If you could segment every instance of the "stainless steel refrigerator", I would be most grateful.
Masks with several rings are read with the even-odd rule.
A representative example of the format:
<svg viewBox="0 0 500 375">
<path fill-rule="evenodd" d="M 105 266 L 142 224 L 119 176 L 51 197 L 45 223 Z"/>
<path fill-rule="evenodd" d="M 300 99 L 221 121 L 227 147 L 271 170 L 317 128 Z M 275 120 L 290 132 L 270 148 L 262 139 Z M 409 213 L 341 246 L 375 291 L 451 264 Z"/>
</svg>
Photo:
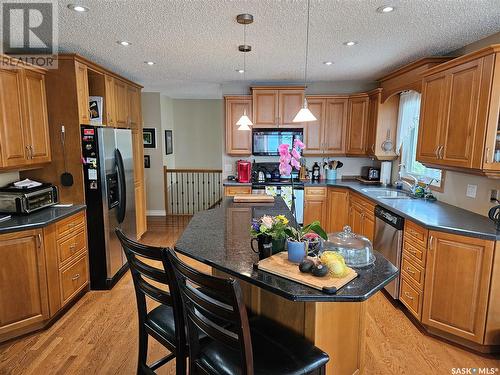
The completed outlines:
<svg viewBox="0 0 500 375">
<path fill-rule="evenodd" d="M 133 157 L 132 137 L 131 130 L 101 127 L 81 126 L 82 146 L 82 159 L 84 175 L 89 250 L 90 284 L 92 289 L 110 289 L 127 270 L 127 261 L 117 237 L 114 232 L 116 227 L 121 228 L 130 238 L 135 239 L 136 233 Z"/>
</svg>

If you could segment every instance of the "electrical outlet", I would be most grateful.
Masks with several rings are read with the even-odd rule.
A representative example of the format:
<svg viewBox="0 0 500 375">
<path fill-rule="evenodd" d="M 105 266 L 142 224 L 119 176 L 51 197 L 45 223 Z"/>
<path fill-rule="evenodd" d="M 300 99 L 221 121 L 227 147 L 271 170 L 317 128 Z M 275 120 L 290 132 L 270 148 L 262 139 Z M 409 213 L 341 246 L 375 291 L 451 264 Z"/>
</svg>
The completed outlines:
<svg viewBox="0 0 500 375">
<path fill-rule="evenodd" d="M 477 185 L 473 185 L 469 184 L 468 183 L 467 188 L 466 196 L 472 198 L 476 198 L 477 190 Z"/>
</svg>

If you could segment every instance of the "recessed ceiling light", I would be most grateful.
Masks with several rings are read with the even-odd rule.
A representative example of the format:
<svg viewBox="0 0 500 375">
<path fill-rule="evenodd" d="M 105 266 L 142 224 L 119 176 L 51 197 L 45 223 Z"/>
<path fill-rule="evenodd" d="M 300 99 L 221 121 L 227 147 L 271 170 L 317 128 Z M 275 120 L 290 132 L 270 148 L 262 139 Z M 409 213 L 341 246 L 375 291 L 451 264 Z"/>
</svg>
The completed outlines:
<svg viewBox="0 0 500 375">
<path fill-rule="evenodd" d="M 348 41 L 343 43 L 343 44 L 347 46 L 353 46 L 359 43 L 356 41 Z"/>
<path fill-rule="evenodd" d="M 386 5 L 387 6 L 382 6 L 378 8 L 377 7 L 377 12 L 382 13 L 389 13 L 394 11 L 395 9 L 395 7 L 394 6 Z"/>
<path fill-rule="evenodd" d="M 326 61 L 324 62 L 323 63 L 323 64 L 329 66 L 333 64 L 333 62 L 331 61 Z"/>
<path fill-rule="evenodd" d="M 130 42 L 126 41 L 118 41 L 116 42 L 122 46 L 130 46 L 131 44 Z"/>
<path fill-rule="evenodd" d="M 145 61 L 145 65 L 146 64 L 150 66 L 155 65 L 155 62 L 151 61 Z"/>
<path fill-rule="evenodd" d="M 236 69 L 235 71 L 241 74 L 243 74 L 245 72 L 244 69 Z"/>
<path fill-rule="evenodd" d="M 89 8 L 80 5 L 70 4 L 67 7 L 72 10 L 78 12 L 82 13 L 85 12 L 89 11 Z"/>
</svg>

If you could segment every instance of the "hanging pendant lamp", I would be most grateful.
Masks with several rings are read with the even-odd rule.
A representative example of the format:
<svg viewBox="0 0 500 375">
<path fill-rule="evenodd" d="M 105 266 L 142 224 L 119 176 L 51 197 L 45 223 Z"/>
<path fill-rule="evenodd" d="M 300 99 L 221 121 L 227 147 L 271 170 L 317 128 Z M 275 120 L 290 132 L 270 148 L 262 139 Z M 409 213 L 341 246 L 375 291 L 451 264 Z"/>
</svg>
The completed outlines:
<svg viewBox="0 0 500 375">
<path fill-rule="evenodd" d="M 316 121 L 317 119 L 309 109 L 306 97 L 304 97 L 303 105 L 292 121 L 295 122 L 307 122 Z M 307 0 L 307 18 L 306 39 L 305 58 L 304 81 L 305 88 L 307 84 L 307 76 L 308 58 L 309 36 L 310 12 L 310 0 Z"/>
<path fill-rule="evenodd" d="M 243 58 L 244 62 L 243 67 L 243 82 L 246 82 L 246 53 L 251 52 L 251 46 L 246 44 L 246 25 L 253 23 L 253 16 L 250 14 L 239 14 L 237 17 L 237 22 L 244 25 L 244 44 L 238 46 L 238 50 L 243 53 Z M 245 106 L 243 114 L 240 118 L 235 124 L 239 126 L 237 130 L 248 131 L 252 129 L 249 127 L 254 125 L 247 115 Z"/>
</svg>

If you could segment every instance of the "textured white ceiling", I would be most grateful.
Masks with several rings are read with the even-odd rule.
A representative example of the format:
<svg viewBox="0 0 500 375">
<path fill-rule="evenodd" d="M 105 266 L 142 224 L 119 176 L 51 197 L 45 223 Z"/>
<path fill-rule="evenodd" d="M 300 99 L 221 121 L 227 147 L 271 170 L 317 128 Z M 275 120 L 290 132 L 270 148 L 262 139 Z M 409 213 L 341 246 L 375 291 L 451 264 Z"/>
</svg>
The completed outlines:
<svg viewBox="0 0 500 375">
<path fill-rule="evenodd" d="M 242 66 L 242 54 L 236 50 L 243 39 L 243 26 L 236 23 L 235 16 L 246 11 L 254 15 L 256 21 L 247 27 L 247 42 L 254 48 L 247 56 L 247 80 L 257 82 L 285 81 L 297 82 L 303 79 L 306 0 L 59 0 L 59 46 L 63 52 L 77 52 L 145 86 L 146 90 L 163 92 L 174 97 L 205 96 L 209 93 L 220 95 L 222 85 L 242 79 L 235 69 Z M 446 53 L 496 32 L 500 31 L 500 0 L 311 0 L 311 19 L 309 65 L 309 77 L 311 81 L 372 81 L 392 69 L 421 57 Z M 67 3 L 77 3 L 88 7 L 91 11 L 81 14 L 67 9 Z M 387 14 L 380 14 L 375 11 L 380 5 L 393 4 L 397 11 Z M 356 47 L 345 47 L 343 42 L 349 40 L 360 41 Z M 126 48 L 118 45 L 117 40 L 128 40 L 133 44 Z M 157 63 L 153 66 L 143 64 L 147 59 Z M 324 66 L 323 61 L 334 61 L 333 66 Z"/>
</svg>

